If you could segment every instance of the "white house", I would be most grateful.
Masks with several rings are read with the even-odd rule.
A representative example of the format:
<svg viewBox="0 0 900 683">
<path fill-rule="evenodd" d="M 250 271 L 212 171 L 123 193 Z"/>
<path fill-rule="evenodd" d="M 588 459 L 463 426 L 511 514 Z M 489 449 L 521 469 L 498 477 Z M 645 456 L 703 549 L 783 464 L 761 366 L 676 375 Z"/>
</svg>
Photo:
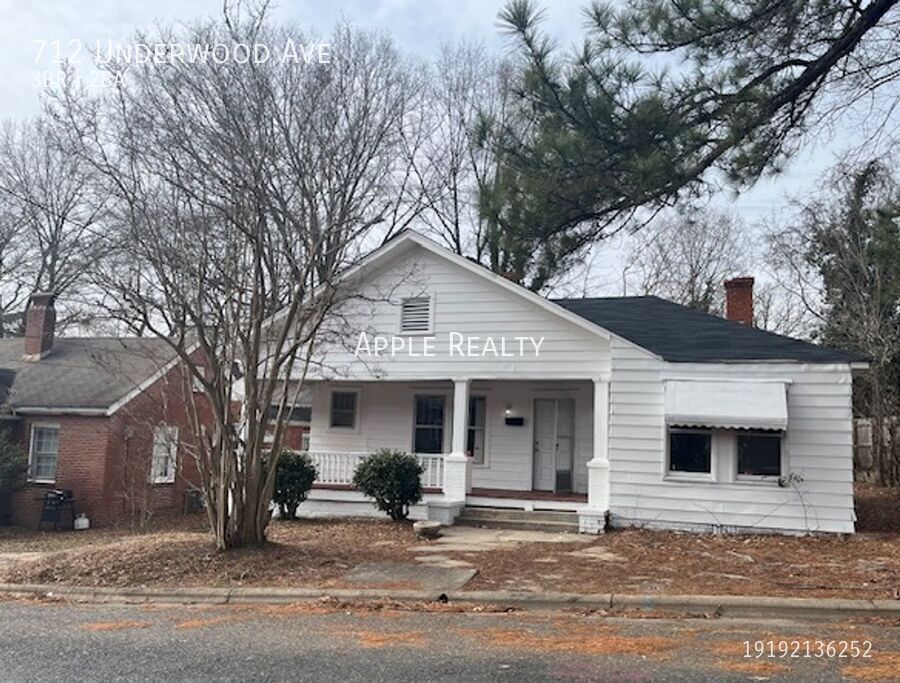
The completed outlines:
<svg viewBox="0 0 900 683">
<path fill-rule="evenodd" d="M 354 297 L 342 306 L 341 336 L 322 347 L 321 364 L 310 383 L 313 404 L 308 448 L 319 468 L 318 485 L 299 513 L 309 515 L 372 513 L 372 505 L 349 485 L 358 460 L 381 447 L 416 453 L 424 464 L 425 499 L 414 515 L 450 522 L 473 507 L 566 511 L 581 531 L 597 533 L 607 526 L 636 525 L 678 529 L 853 533 L 854 529 L 851 409 L 852 373 L 866 366 L 860 358 L 708 315 L 653 297 L 547 300 L 410 231 L 379 248 L 344 277 Z M 730 317 L 752 315 L 752 279 L 731 281 L 728 304 Z"/>
</svg>

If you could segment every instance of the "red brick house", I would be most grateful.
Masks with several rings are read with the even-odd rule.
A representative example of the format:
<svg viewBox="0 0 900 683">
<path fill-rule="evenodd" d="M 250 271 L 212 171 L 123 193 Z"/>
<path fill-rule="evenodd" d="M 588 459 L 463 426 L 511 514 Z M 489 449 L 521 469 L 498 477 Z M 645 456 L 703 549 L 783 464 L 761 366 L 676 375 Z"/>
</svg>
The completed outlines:
<svg viewBox="0 0 900 683">
<path fill-rule="evenodd" d="M 26 315 L 25 338 L 0 339 L 0 368 L 5 398 L 0 424 L 20 442 L 29 456 L 28 482 L 7 501 L 13 524 L 37 525 L 44 493 L 53 489 L 71 490 L 77 512 L 85 512 L 94 526 L 140 519 L 161 512 L 182 512 L 187 491 L 198 489 L 200 483 L 193 454 L 192 406 L 201 403 L 187 400 L 193 386 L 165 341 L 155 338 L 55 338 L 54 296 L 45 293 L 32 296 Z"/>
</svg>

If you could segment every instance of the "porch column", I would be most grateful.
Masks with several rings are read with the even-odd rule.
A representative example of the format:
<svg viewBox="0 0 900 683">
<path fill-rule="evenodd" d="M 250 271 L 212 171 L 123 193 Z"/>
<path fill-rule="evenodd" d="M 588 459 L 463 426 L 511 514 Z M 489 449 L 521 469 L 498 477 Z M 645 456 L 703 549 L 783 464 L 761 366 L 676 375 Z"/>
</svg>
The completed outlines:
<svg viewBox="0 0 900 683">
<path fill-rule="evenodd" d="M 602 532 L 606 524 L 606 518 L 609 508 L 609 496 L 610 492 L 609 475 L 610 467 L 608 455 L 609 423 L 609 378 L 606 376 L 593 379 L 594 395 L 593 428 L 593 458 L 587 463 L 588 473 L 588 504 L 586 509 L 582 510 L 579 516 L 580 527 L 583 532 L 597 533 Z"/>
<path fill-rule="evenodd" d="M 451 453 L 445 457 L 445 472 L 444 495 L 446 499 L 456 501 L 464 501 L 470 487 L 468 474 L 469 466 L 469 459 L 466 454 L 466 437 L 470 379 L 455 379 L 453 401 Z"/>
</svg>

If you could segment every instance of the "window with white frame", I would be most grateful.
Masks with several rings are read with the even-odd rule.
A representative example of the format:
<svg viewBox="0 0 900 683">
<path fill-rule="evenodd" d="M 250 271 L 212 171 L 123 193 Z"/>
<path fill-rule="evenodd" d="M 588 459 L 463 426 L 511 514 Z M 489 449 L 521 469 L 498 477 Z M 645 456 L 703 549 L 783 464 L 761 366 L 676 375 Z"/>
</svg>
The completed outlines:
<svg viewBox="0 0 900 683">
<path fill-rule="evenodd" d="M 742 432 L 737 434 L 737 476 L 742 477 L 771 477 L 776 478 L 782 476 L 782 432 Z"/>
<path fill-rule="evenodd" d="M 336 428 L 355 429 L 357 423 L 358 393 L 355 391 L 332 391 L 331 397 L 329 427 Z"/>
<path fill-rule="evenodd" d="M 669 432 L 669 474 L 676 476 L 707 476 L 712 474 L 712 432 L 708 430 L 671 428 Z"/>
<path fill-rule="evenodd" d="M 43 425 L 35 425 L 32 427 L 29 458 L 29 481 L 51 483 L 55 482 L 58 459 L 59 443 L 59 426 Z"/>
<path fill-rule="evenodd" d="M 414 438 L 413 449 L 415 453 L 443 453 L 446 396 L 440 395 L 416 395 L 415 400 L 414 425 Z"/>
<path fill-rule="evenodd" d="M 309 451 L 310 443 L 310 436 L 309 432 L 304 432 L 301 436 L 301 448 L 300 446 L 301 451 Z"/>
<path fill-rule="evenodd" d="M 467 441 L 467 455 L 472 458 L 472 464 L 485 464 L 485 447 L 486 399 L 482 396 L 470 396 L 469 401 Z"/>
<path fill-rule="evenodd" d="M 157 484 L 174 483 L 177 463 L 178 439 L 178 430 L 176 426 L 161 425 L 154 427 L 150 478 L 151 483 Z"/>
<path fill-rule="evenodd" d="M 401 300 L 400 331 L 401 334 L 427 334 L 431 332 L 432 326 L 432 300 L 430 296 L 407 297 Z"/>
</svg>

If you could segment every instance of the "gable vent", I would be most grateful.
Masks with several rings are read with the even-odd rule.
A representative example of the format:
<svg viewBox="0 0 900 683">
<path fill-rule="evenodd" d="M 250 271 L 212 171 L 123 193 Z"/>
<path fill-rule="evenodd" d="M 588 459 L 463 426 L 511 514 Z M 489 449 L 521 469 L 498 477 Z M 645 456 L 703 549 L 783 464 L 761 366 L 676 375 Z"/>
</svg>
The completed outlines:
<svg viewBox="0 0 900 683">
<path fill-rule="evenodd" d="M 430 297 L 410 297 L 401 300 L 401 314 L 400 329 L 401 333 L 426 333 L 430 331 L 431 327 L 431 301 Z"/>
</svg>

